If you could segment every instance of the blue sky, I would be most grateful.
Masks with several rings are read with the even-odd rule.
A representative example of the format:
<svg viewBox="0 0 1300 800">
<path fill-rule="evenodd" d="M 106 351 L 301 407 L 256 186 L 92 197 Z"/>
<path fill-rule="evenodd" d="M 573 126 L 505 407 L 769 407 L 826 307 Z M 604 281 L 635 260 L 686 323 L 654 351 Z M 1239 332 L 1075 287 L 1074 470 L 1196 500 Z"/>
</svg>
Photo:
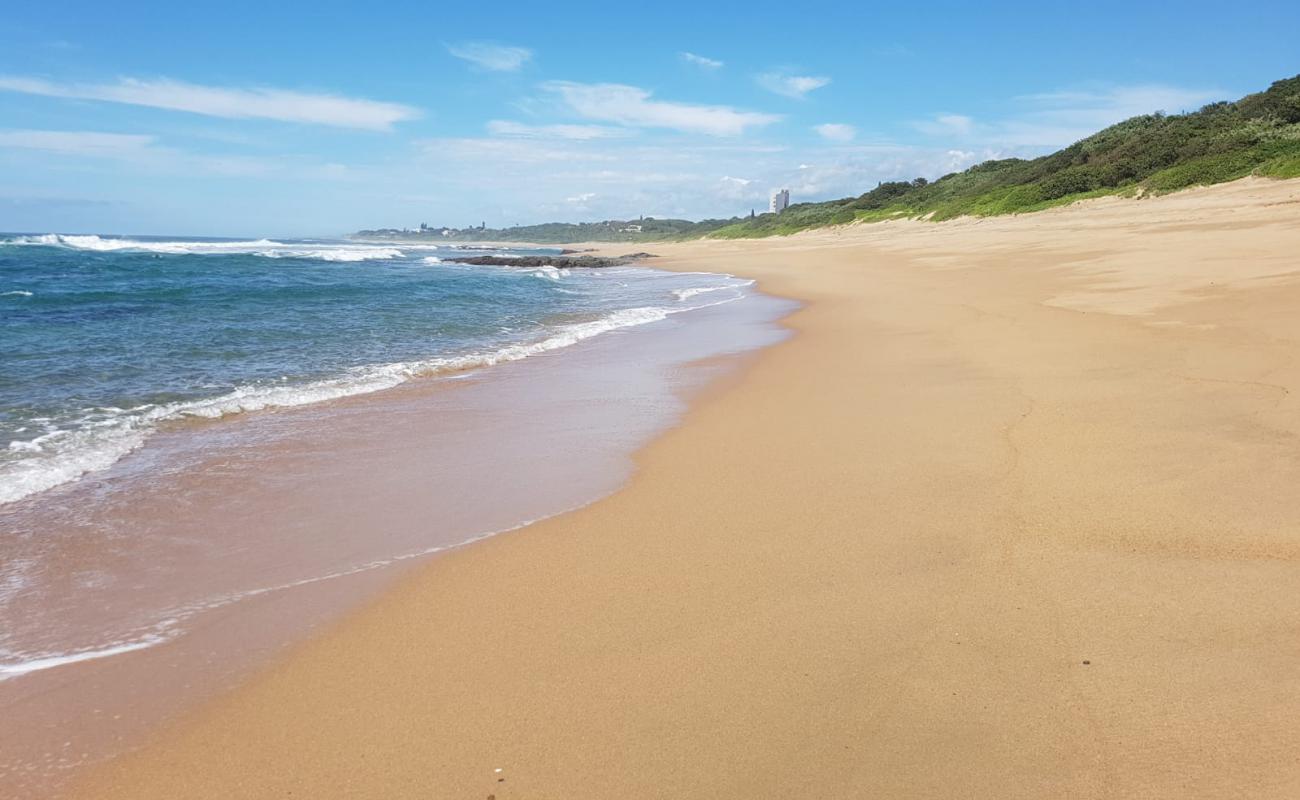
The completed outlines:
<svg viewBox="0 0 1300 800">
<path fill-rule="evenodd" d="M 795 3 L 779 3 L 155 3 L 21 3 L 8 8 L 0 32 L 0 230 L 241 235 L 332 235 L 363 227 L 524 223 L 638 216 L 731 216 L 764 206 L 770 189 L 789 186 L 794 202 L 859 194 L 881 180 L 939 175 L 993 157 L 1046 153 L 1133 113 L 1188 110 L 1214 99 L 1232 99 L 1300 71 L 1300 3 L 1207 3 Z"/>
</svg>

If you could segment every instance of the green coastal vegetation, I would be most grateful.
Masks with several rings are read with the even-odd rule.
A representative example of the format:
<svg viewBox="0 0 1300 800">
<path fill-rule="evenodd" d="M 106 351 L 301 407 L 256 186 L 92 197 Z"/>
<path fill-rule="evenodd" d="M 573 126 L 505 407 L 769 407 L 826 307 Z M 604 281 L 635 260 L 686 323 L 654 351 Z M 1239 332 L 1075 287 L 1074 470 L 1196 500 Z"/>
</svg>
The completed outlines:
<svg viewBox="0 0 1300 800">
<path fill-rule="evenodd" d="M 726 220 L 640 220 L 574 224 L 556 223 L 500 229 L 476 228 L 428 235 L 451 240 L 558 242 L 587 241 L 661 241 L 702 237 L 749 238 L 789 234 L 815 227 L 906 218 L 934 220 L 1031 212 L 1105 195 L 1133 196 L 1166 193 L 1194 186 L 1215 184 L 1253 175 L 1278 178 L 1300 177 L 1300 75 L 1273 83 L 1268 89 L 1233 102 L 1217 102 L 1185 114 L 1154 113 L 1125 120 L 1056 152 L 1034 159 L 1011 158 L 989 161 L 929 182 L 923 178 L 883 182 L 861 196 L 823 202 L 793 204 L 781 213 Z M 399 231 L 361 231 L 362 236 L 391 236 Z"/>
</svg>

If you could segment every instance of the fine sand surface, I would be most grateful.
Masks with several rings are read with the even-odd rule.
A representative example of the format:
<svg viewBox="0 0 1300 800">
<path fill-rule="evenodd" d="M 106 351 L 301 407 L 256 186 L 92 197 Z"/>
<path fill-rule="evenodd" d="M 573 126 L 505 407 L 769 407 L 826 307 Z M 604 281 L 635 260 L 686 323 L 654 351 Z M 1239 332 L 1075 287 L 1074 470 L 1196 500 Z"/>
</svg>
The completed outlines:
<svg viewBox="0 0 1300 800">
<path fill-rule="evenodd" d="M 659 267 L 726 271 L 757 278 L 767 291 L 805 302 L 786 322 L 796 333 L 697 402 L 682 424 L 641 452 L 638 474 L 626 488 L 588 508 L 436 558 L 386 595 L 233 692 L 161 733 L 153 744 L 86 777 L 77 794 L 87 798 L 961 798 L 1300 797 L 1300 182 L 1247 181 L 1152 200 L 1105 200 L 1024 217 L 855 227 L 770 240 L 657 246 Z"/>
</svg>

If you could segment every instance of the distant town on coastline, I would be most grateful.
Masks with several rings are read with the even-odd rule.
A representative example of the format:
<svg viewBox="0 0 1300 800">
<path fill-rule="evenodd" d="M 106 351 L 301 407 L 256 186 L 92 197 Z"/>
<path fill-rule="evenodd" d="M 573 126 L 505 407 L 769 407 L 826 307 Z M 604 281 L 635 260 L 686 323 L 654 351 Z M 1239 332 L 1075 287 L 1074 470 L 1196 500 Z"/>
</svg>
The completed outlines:
<svg viewBox="0 0 1300 800">
<path fill-rule="evenodd" d="M 789 189 L 774 190 L 766 213 L 698 221 L 648 218 L 582 223 L 548 223 L 495 229 L 485 223 L 464 228 L 421 226 L 417 229 L 362 230 L 353 235 L 364 239 L 532 242 L 621 241 L 656 241 L 705 237 L 746 238 L 788 234 L 815 227 L 902 218 L 945 219 L 1030 212 L 1106 195 L 1137 197 L 1233 180 L 1250 175 L 1279 178 L 1300 177 L 1300 75 L 1273 83 L 1269 89 L 1237 100 L 1216 102 L 1189 113 L 1174 115 L 1157 112 L 1125 120 L 1052 154 L 1033 159 L 1013 158 L 989 161 L 930 181 L 925 178 L 882 182 L 857 198 L 790 204 Z"/>
</svg>

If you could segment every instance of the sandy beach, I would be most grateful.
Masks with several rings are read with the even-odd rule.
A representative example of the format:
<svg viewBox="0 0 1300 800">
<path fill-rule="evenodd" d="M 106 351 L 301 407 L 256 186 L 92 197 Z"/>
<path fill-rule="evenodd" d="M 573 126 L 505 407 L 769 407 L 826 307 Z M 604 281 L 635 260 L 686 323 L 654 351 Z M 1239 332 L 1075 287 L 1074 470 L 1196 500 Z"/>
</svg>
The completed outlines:
<svg viewBox="0 0 1300 800">
<path fill-rule="evenodd" d="M 656 268 L 732 272 L 803 305 L 783 322 L 795 333 L 698 397 L 682 422 L 639 453 L 635 477 L 620 491 L 586 508 L 434 558 L 373 602 L 228 693 L 157 733 L 150 745 L 88 774 L 72 794 L 84 798 L 863 798 L 1284 798 L 1300 796 L 1300 297 L 1300 181 L 1248 180 L 1156 198 L 1100 200 L 1026 216 L 849 226 L 776 239 L 654 245 Z"/>
</svg>

